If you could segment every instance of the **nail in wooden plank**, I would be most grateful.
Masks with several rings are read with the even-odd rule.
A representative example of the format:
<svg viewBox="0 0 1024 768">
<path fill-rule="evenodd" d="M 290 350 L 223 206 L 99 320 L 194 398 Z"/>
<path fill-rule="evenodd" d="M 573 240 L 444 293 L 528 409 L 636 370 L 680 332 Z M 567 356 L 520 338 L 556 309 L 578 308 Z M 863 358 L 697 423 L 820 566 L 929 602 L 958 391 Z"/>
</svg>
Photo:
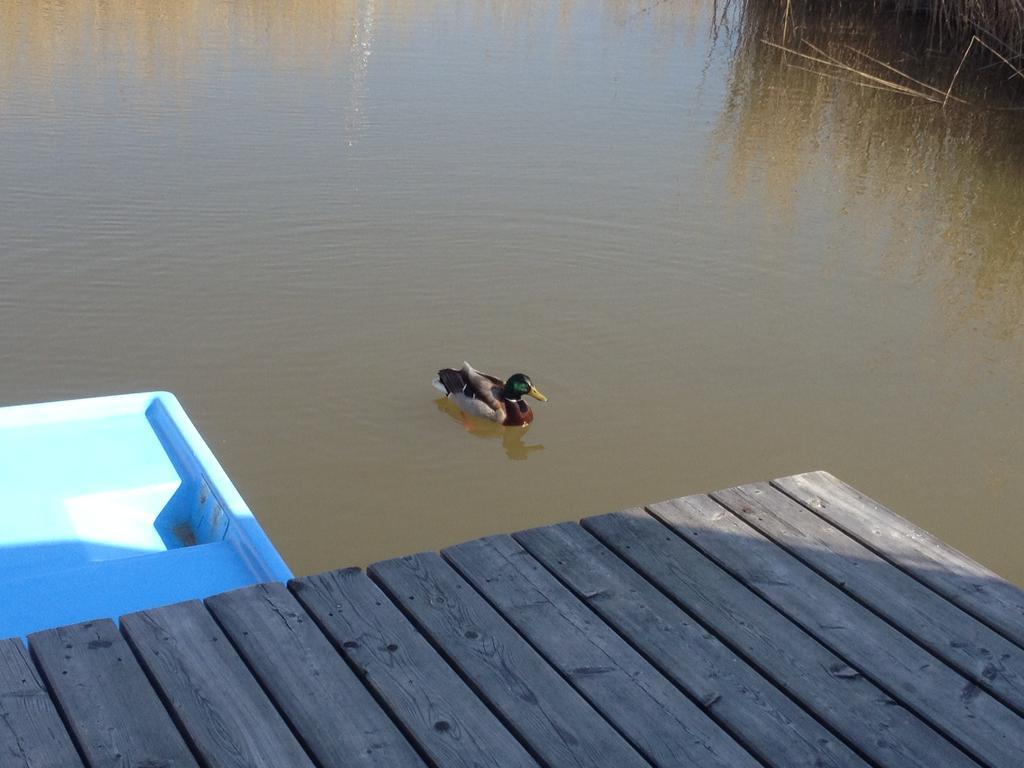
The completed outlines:
<svg viewBox="0 0 1024 768">
<path fill-rule="evenodd" d="M 888 562 L 794 500 L 765 482 L 714 492 L 712 497 L 750 525 L 840 588 L 902 630 L 932 653 L 1021 714 L 1024 710 L 1024 650 Z"/>
<path fill-rule="evenodd" d="M 329 637 L 420 748 L 436 765 L 451 768 L 536 768 L 537 763 L 468 686 L 366 575 L 357 569 L 346 569 L 295 580 L 288 586 Z"/>
<path fill-rule="evenodd" d="M 544 763 L 561 768 L 595 768 L 599 766 L 645 766 L 649 765 L 499 614 L 436 553 L 425 553 L 376 563 L 369 568 L 369 574 L 383 586 L 393 600 L 408 613 L 454 665 Z"/>
<path fill-rule="evenodd" d="M 977 764 L 946 739 L 798 626 L 641 509 L 584 520 L 584 525 L 663 591 L 763 671 L 765 675 L 878 764 L 890 768 L 942 766 L 972 766 Z"/>
<path fill-rule="evenodd" d="M 826 472 L 813 472 L 774 480 L 773 484 L 857 540 L 1020 646 L 1024 649 L 1024 591 L 946 543 Z"/>
<path fill-rule="evenodd" d="M 322 767 L 375 766 L 381 768 L 421 768 L 425 765 L 391 719 L 381 708 L 291 593 L 281 583 L 268 583 L 221 594 L 207 599 L 207 606 L 308 750 Z"/>
<path fill-rule="evenodd" d="M 479 539 L 444 550 L 442 554 L 543 656 L 655 766 L 705 768 L 756 768 L 760 764 L 676 687 L 638 654 L 627 642 L 575 596 L 509 536 L 501 535 Z"/>
<path fill-rule="evenodd" d="M 7 768 L 80 768 L 82 763 L 49 695 L 38 674 L 21 639 L 11 638 L 0 642 L 0 764 Z"/>
<path fill-rule="evenodd" d="M 158 765 L 162 768 L 195 768 L 197 763 L 130 649 L 112 621 L 105 619 L 77 624 L 32 634 L 29 638 L 30 648 L 48 682 L 87 763 L 92 768 L 122 768 L 126 766 Z"/>
<path fill-rule="evenodd" d="M 1024 748 L 1024 720 L 894 628 L 706 496 L 694 496 L 650 506 L 651 511 L 685 539 L 753 591 L 892 696 L 974 756 L 992 766 L 1019 768 Z"/>
<path fill-rule="evenodd" d="M 655 667 L 694 698 L 745 747 L 766 764 L 775 768 L 806 766 L 837 768 L 864 767 L 868 764 L 759 673 L 580 526 L 568 523 L 520 532 L 513 537 L 581 599 L 640 651 Z"/>
<path fill-rule="evenodd" d="M 167 702 L 177 721 L 206 765 L 212 768 L 312 768 L 312 763 L 206 608 L 199 601 L 189 601 L 127 615 L 121 618 L 122 630 Z"/>
</svg>

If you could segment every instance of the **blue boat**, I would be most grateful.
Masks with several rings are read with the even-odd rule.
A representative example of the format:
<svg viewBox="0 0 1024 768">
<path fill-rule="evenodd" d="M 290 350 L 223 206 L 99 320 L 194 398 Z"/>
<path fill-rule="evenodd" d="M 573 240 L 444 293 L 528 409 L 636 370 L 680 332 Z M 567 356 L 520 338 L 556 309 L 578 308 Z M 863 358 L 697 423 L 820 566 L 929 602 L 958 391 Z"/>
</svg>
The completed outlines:
<svg viewBox="0 0 1024 768">
<path fill-rule="evenodd" d="M 173 395 L 157 392 L 0 408 L 0 637 L 21 636 L 38 630 L 95 618 L 107 617 L 209 595 L 260 582 L 288 580 L 292 574 Z"/>
</svg>

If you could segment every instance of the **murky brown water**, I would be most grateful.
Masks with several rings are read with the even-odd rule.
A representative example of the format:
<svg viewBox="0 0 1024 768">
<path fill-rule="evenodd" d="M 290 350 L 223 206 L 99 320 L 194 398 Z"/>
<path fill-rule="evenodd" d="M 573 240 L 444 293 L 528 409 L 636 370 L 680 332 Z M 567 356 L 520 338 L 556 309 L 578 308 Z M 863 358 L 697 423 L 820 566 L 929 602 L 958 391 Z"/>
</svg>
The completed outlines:
<svg viewBox="0 0 1024 768">
<path fill-rule="evenodd" d="M 710 5 L 698 2 L 355 1 L 185 0 L 178 2 L 0 0 L 0 402 L 13 403 L 159 388 L 176 392 L 293 569 L 306 573 L 781 474 L 825 467 L 1020 583 L 1024 583 L 1024 255 L 1024 136 L 1013 113 L 948 109 L 819 77 L 795 68 L 748 33 L 712 44 Z M 429 382 L 437 368 L 466 360 L 499 374 L 525 370 L 551 399 L 527 433 L 473 435 L 439 406 Z"/>
</svg>

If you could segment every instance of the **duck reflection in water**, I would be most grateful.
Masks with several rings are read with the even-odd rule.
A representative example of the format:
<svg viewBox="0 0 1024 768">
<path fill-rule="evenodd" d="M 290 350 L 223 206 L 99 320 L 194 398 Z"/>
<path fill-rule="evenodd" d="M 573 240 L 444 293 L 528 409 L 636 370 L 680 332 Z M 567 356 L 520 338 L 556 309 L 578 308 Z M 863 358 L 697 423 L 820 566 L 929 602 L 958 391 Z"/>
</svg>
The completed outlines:
<svg viewBox="0 0 1024 768">
<path fill-rule="evenodd" d="M 507 458 L 514 460 L 526 460 L 532 452 L 543 450 L 543 444 L 526 445 L 524 439 L 531 425 L 511 427 L 507 427 L 487 420 L 466 416 L 453 402 L 446 398 L 436 398 L 435 403 L 438 410 L 448 415 L 455 421 L 462 425 L 466 432 L 483 439 L 501 439 Z"/>
</svg>

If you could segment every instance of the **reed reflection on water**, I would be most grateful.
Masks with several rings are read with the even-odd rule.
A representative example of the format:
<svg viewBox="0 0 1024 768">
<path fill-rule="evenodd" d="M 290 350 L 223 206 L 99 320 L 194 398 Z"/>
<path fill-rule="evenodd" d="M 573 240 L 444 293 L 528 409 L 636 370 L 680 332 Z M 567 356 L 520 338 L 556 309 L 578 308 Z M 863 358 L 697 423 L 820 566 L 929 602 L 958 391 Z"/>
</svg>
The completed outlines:
<svg viewBox="0 0 1024 768">
<path fill-rule="evenodd" d="M 628 0 L 513 0 L 161 1 L 0 0 L 0 403 L 160 388 L 177 393 L 295 571 L 306 573 L 767 477 L 825 467 L 1020 583 L 1024 444 L 1024 263 L 1021 256 L 1024 150 L 1013 112 L 928 104 L 799 71 L 792 58 L 759 42 L 781 35 L 765 4 Z M 428 384 L 442 362 L 467 357 L 494 371 L 528 370 L 552 400 L 528 431 L 465 425 Z M 855 16 L 807 16 L 791 31 L 840 56 L 848 45 L 941 84 L 957 64 L 896 44 Z M 965 97 L 986 83 L 981 75 L 962 78 Z"/>
<path fill-rule="evenodd" d="M 978 321 L 999 338 L 1012 339 L 1024 332 L 1024 141 L 1019 129 L 1020 112 L 990 106 L 1003 103 L 1005 71 L 967 73 L 959 80 L 961 91 L 975 103 L 974 107 L 951 103 L 944 109 L 886 89 L 860 87 L 852 82 L 809 71 L 804 60 L 762 42 L 780 37 L 784 21 L 773 4 L 746 2 L 731 63 L 730 97 L 719 121 L 719 145 L 729 157 L 733 189 L 774 202 L 782 212 L 800 202 L 795 197 L 826 156 L 832 182 L 842 195 L 844 216 L 857 201 L 871 200 L 872 216 L 881 211 L 891 232 L 880 252 L 890 268 L 941 275 L 941 305 L 951 329 Z M 909 81 L 875 64 L 884 61 L 916 80 L 946 87 L 956 72 L 959 56 L 936 53 L 926 28 L 910 36 L 895 18 L 880 20 L 855 8 L 829 15 L 827 3 L 790 22 L 790 39 L 805 39 L 855 65 L 857 57 L 880 77 L 905 83 Z"/>
</svg>

